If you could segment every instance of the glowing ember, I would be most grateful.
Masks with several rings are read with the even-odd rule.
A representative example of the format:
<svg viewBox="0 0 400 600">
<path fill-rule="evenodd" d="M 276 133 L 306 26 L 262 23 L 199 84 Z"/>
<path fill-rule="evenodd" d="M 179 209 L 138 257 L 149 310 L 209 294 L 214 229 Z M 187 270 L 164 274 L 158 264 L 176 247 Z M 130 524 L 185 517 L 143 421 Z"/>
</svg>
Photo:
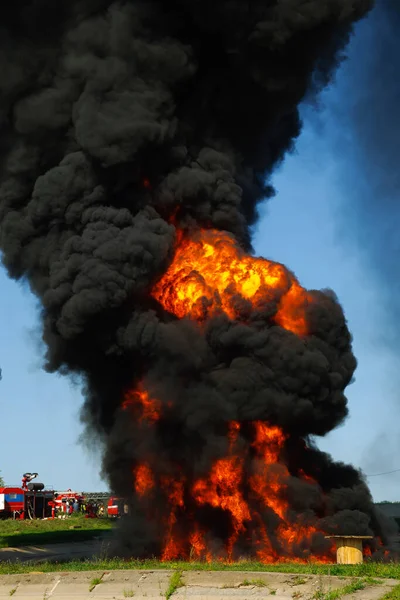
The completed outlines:
<svg viewBox="0 0 400 600">
<path fill-rule="evenodd" d="M 148 493 L 154 486 L 154 480 L 152 472 L 150 468 L 147 464 L 141 464 L 136 468 L 135 473 L 135 490 L 138 496 L 142 497 L 148 494 Z"/>
<path fill-rule="evenodd" d="M 211 552 L 207 551 L 207 547 L 204 538 L 204 533 L 202 532 L 196 527 L 194 531 L 189 536 L 189 542 L 191 547 L 189 558 L 199 559 L 204 557 L 207 562 L 211 562 L 213 558 Z"/>
<path fill-rule="evenodd" d="M 149 179 L 148 178 L 144 178 L 142 182 L 144 188 L 147 189 L 151 189 L 151 184 Z"/>
<path fill-rule="evenodd" d="M 152 290 L 152 295 L 169 311 L 181 318 L 187 316 L 200 321 L 221 310 L 234 320 L 246 312 L 245 301 L 249 302 L 252 306 L 261 309 L 272 300 L 276 303 L 277 309 L 274 319 L 276 323 L 298 335 L 305 335 L 307 331 L 305 309 L 311 297 L 298 283 L 283 265 L 260 258 L 255 258 L 245 254 L 228 233 L 212 230 L 201 232 L 196 239 L 189 239 L 179 235 L 174 258 L 168 270 Z"/>
<path fill-rule="evenodd" d="M 160 413 L 161 407 L 158 401 L 150 398 L 147 391 L 139 389 L 140 390 L 134 390 L 128 391 L 122 404 L 122 408 L 125 410 L 131 409 L 137 412 L 137 418 L 138 422 L 142 422 L 143 420 L 153 422 L 157 421 L 160 417 Z"/>
<path fill-rule="evenodd" d="M 299 477 L 303 480 L 311 484 L 316 485 L 317 483 L 315 479 L 308 475 L 301 469 L 299 471 Z"/>
<path fill-rule="evenodd" d="M 185 553 L 184 542 L 180 536 L 174 535 L 174 527 L 177 522 L 176 510 L 180 507 L 184 507 L 184 501 L 183 497 L 184 491 L 184 487 L 182 482 L 176 481 L 169 477 L 164 477 L 162 480 L 161 485 L 168 497 L 168 502 L 170 506 L 170 510 L 166 525 L 166 535 L 161 558 L 165 561 L 178 558 Z"/>
<path fill-rule="evenodd" d="M 279 457 L 280 451 L 285 441 L 286 437 L 279 427 L 271 427 L 267 424 L 263 422 L 258 421 L 254 423 L 255 431 L 255 436 L 253 444 L 259 454 L 262 455 L 266 464 L 276 463 Z"/>
<path fill-rule="evenodd" d="M 213 466 L 211 472 L 208 478 L 198 480 L 193 487 L 192 493 L 196 501 L 200 504 L 207 503 L 214 507 L 218 507 L 231 513 L 236 528 L 240 529 L 244 520 L 250 520 L 250 513 L 240 491 L 240 487 L 243 471 L 241 460 L 237 457 L 230 457 L 217 461 Z"/>
<path fill-rule="evenodd" d="M 228 437 L 230 444 L 230 448 L 231 450 L 233 446 L 237 440 L 240 432 L 240 423 L 236 422 L 237 421 L 232 421 L 229 425 L 228 433 Z"/>
<path fill-rule="evenodd" d="M 285 487 L 284 480 L 290 475 L 285 465 L 278 464 L 280 451 L 286 438 L 278 427 L 269 427 L 266 423 L 260 422 L 255 422 L 255 437 L 253 445 L 259 458 L 255 463 L 257 472 L 251 477 L 249 482 L 252 489 L 259 497 L 265 506 L 273 510 L 281 519 L 285 519 L 285 515 L 287 508 L 287 502 L 283 499 L 282 494 Z"/>
</svg>

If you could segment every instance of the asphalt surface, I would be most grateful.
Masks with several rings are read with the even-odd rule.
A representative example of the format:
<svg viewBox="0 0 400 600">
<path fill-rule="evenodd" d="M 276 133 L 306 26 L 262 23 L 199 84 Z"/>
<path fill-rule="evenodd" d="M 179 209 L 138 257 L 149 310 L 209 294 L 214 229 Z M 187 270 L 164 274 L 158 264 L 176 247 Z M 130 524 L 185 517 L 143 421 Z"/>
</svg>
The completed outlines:
<svg viewBox="0 0 400 600">
<path fill-rule="evenodd" d="M 16 547 L 0 548 L 0 561 L 21 562 L 33 561 L 34 563 L 47 561 L 56 562 L 71 560 L 89 559 L 97 557 L 106 557 L 110 548 L 110 543 L 106 538 L 100 537 L 97 539 L 81 542 L 72 542 L 42 545 L 36 545 Z"/>
</svg>

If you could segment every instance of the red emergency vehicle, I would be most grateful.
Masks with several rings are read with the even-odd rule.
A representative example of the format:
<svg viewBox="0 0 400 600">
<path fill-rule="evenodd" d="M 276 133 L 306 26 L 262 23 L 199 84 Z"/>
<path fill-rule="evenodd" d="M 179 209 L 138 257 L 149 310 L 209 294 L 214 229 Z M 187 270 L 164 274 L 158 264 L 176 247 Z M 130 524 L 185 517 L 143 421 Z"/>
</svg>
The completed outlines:
<svg viewBox="0 0 400 600">
<path fill-rule="evenodd" d="M 57 492 L 54 498 L 55 505 L 58 510 L 64 513 L 69 513 L 69 508 L 71 501 L 73 504 L 76 500 L 80 505 L 84 502 L 84 496 L 81 492 L 73 491 L 69 489 L 65 491 Z"/>
<path fill-rule="evenodd" d="M 5 518 L 24 519 L 47 518 L 51 517 L 52 511 L 51 503 L 54 497 L 54 491 L 50 489 L 45 490 L 44 483 L 30 483 L 39 475 L 36 473 L 25 473 L 22 478 L 21 486 L 8 486 L 0 487 L 0 518 Z"/>
<path fill-rule="evenodd" d="M 124 510 L 124 501 L 120 498 L 113 496 L 111 496 L 108 502 L 107 509 L 107 515 L 110 517 L 116 518 L 123 514 Z"/>
</svg>

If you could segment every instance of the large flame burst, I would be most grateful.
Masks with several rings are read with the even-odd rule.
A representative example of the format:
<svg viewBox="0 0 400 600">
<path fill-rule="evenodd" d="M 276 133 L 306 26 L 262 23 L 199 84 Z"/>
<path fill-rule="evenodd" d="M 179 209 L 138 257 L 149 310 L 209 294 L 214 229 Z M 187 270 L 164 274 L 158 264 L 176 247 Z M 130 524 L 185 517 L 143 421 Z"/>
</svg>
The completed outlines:
<svg viewBox="0 0 400 600">
<path fill-rule="evenodd" d="M 261 421 L 246 423 L 244 436 L 252 438 L 249 444 L 241 444 L 242 425 L 237 422 L 229 422 L 227 434 L 229 451 L 225 457 L 216 461 L 206 475 L 189 482 L 179 473 L 175 477 L 154 475 L 159 471 L 156 456 L 150 457 L 148 461 L 137 465 L 133 472 L 135 492 L 140 502 L 145 506 L 149 520 L 157 521 L 159 516 L 152 511 L 152 494 L 164 494 L 167 509 L 162 518 L 162 526 L 166 532 L 162 544 L 161 557 L 164 561 L 176 559 L 203 559 L 210 561 L 215 558 L 229 560 L 241 558 L 235 551 L 235 543 L 246 540 L 250 552 L 262 562 L 293 561 L 303 562 L 313 557 L 310 549 L 314 545 L 324 549 L 312 558 L 320 562 L 330 562 L 333 558 L 333 551 L 328 542 L 320 544 L 323 536 L 310 520 L 298 521 L 295 526 L 288 519 L 290 509 L 285 495 L 286 482 L 291 475 L 281 458 L 281 453 L 286 437 L 280 428 Z M 162 416 L 159 402 L 150 398 L 145 390 L 137 390 L 127 394 L 123 406 L 124 410 L 131 411 L 147 427 L 154 426 Z M 202 523 L 207 507 L 220 510 L 228 519 L 222 526 L 226 528 L 225 545 L 219 548 Z M 270 538 L 263 516 L 266 511 L 275 515 L 273 543 Z M 305 485 L 316 485 L 315 481 L 304 473 L 299 471 L 298 476 Z"/>
<path fill-rule="evenodd" d="M 285 495 L 290 474 L 281 454 L 287 437 L 279 427 L 258 420 L 249 423 L 229 422 L 226 431 L 228 450 L 226 456 L 215 461 L 208 473 L 188 481 L 178 468 L 175 475 L 160 476 L 158 456 L 149 456 L 147 461 L 135 466 L 133 473 L 135 495 L 145 508 L 150 521 L 162 520 L 161 526 L 165 533 L 161 550 L 162 559 L 218 559 L 230 560 L 240 558 L 235 548 L 247 546 L 251 554 L 264 562 L 283 560 L 308 560 L 312 555 L 310 548 L 319 546 L 320 550 L 314 558 L 324 563 L 333 559 L 332 548 L 312 522 L 303 516 L 295 525 Z M 283 265 L 244 254 L 229 234 L 211 229 L 189 238 L 179 234 L 174 257 L 167 271 L 152 290 L 152 296 L 168 311 L 180 318 L 188 317 L 200 323 L 221 311 L 233 319 L 246 320 L 249 314 L 272 304 L 276 310 L 269 316 L 272 322 L 300 336 L 307 335 L 306 307 L 312 298 Z M 137 389 L 127 392 L 122 409 L 131 412 L 137 423 L 152 429 L 163 417 L 163 407 L 140 384 Z M 204 514 L 213 509 L 219 511 L 224 543 L 219 545 L 204 525 Z M 152 494 L 163 494 L 167 510 L 160 517 L 152 507 Z M 311 477 L 300 471 L 297 475 L 304 485 L 318 485 Z M 269 513 L 268 523 L 274 522 L 274 535 L 270 537 L 264 516 Z"/>
<path fill-rule="evenodd" d="M 168 310 L 181 318 L 187 316 L 200 321 L 222 310 L 232 319 L 245 318 L 246 314 L 271 303 L 271 299 L 275 300 L 276 311 L 272 319 L 279 325 L 299 335 L 304 335 L 308 332 L 305 316 L 305 307 L 311 299 L 309 294 L 300 286 L 295 278 L 283 265 L 260 258 L 254 258 L 242 252 L 233 238 L 223 231 L 203 231 L 194 238 L 181 237 L 173 260 L 168 270 L 152 291 L 152 295 Z"/>
</svg>

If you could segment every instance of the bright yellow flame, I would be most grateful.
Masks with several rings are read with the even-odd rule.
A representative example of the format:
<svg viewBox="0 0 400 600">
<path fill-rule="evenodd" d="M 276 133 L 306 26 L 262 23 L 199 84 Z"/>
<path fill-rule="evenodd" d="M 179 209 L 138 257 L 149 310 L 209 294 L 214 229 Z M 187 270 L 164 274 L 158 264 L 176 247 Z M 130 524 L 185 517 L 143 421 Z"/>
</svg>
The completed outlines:
<svg viewBox="0 0 400 600">
<path fill-rule="evenodd" d="M 207 230 L 200 233 L 194 240 L 180 236 L 173 260 L 167 271 L 153 289 L 152 294 L 165 308 L 180 318 L 187 316 L 200 321 L 220 311 L 225 312 L 231 319 L 240 318 L 244 301 L 250 302 L 251 308 L 261 308 L 272 300 L 276 305 L 275 322 L 298 335 L 305 335 L 307 331 L 305 309 L 310 299 L 309 295 L 283 265 L 260 258 L 255 258 L 244 253 L 228 233 L 214 230 Z"/>
</svg>

